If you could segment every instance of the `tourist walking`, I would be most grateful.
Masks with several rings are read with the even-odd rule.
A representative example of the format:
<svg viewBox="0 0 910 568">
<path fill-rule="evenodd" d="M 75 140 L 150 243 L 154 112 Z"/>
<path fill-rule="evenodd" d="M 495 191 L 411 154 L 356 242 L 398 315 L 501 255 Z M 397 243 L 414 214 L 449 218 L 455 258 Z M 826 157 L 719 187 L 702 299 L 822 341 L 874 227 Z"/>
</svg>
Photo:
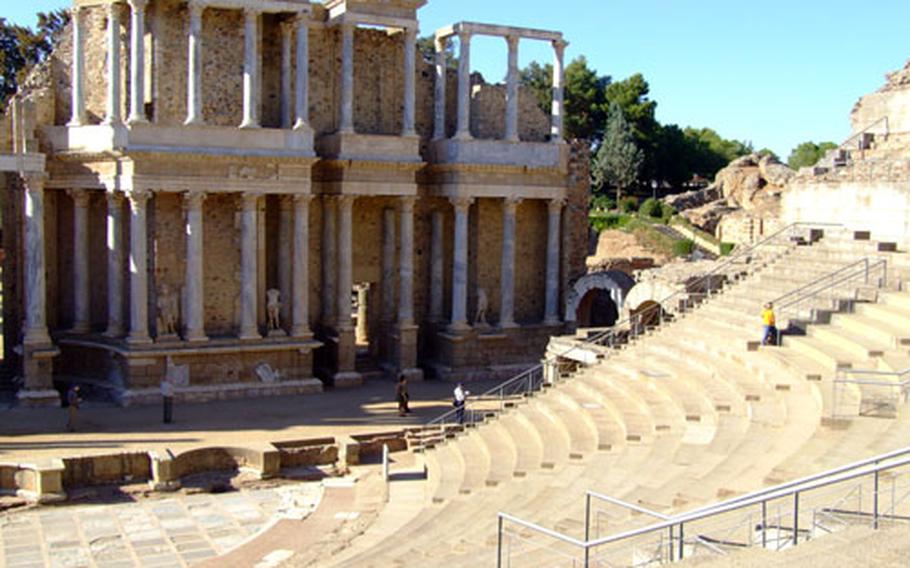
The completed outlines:
<svg viewBox="0 0 910 568">
<path fill-rule="evenodd" d="M 167 424 L 172 423 L 173 403 L 173 398 L 175 393 L 175 389 L 173 381 L 169 377 L 165 377 L 161 382 L 160 387 L 163 405 L 163 422 Z"/>
<path fill-rule="evenodd" d="M 398 413 L 400 417 L 410 413 L 409 404 L 409 395 L 406 376 L 400 372 L 396 386 L 396 398 L 398 405 Z"/>
<path fill-rule="evenodd" d="M 764 306 L 762 313 L 763 330 L 762 345 L 768 345 L 769 341 L 773 345 L 777 345 L 777 337 L 778 331 L 776 327 L 776 319 L 772 303 L 768 302 Z"/>
<path fill-rule="evenodd" d="M 79 406 L 81 402 L 80 393 L 80 387 L 74 384 L 69 387 L 66 396 L 66 400 L 68 411 L 67 431 L 74 432 L 77 426 L 78 412 Z"/>
<path fill-rule="evenodd" d="M 470 395 L 470 391 L 465 390 L 461 382 L 459 382 L 453 392 L 453 398 L 454 396 L 453 405 L 456 410 L 456 421 L 460 424 L 464 424 L 465 409 L 467 396 Z"/>
</svg>

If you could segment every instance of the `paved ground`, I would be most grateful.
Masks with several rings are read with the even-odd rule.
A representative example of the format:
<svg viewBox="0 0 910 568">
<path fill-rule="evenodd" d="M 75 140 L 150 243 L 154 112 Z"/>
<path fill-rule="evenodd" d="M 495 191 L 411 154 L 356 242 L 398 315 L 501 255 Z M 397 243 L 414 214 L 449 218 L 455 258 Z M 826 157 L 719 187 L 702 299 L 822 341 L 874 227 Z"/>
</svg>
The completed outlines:
<svg viewBox="0 0 910 568">
<path fill-rule="evenodd" d="M 242 544 L 263 529 L 282 519 L 299 519 L 311 513 L 319 503 L 323 488 L 319 482 L 290 484 L 268 489 L 254 489 L 222 494 L 177 495 L 128 503 L 47 507 L 21 511 L 12 511 L 0 515 L 0 565 L 8 568 L 69 567 L 112 568 L 117 567 L 171 567 L 186 566 L 226 552 Z"/>
<path fill-rule="evenodd" d="M 19 408 L 0 410 L 0 461 L 21 461 L 40 458 L 112 453 L 125 450 L 147 450 L 165 448 L 180 452 L 194 447 L 233 443 L 287 440 L 358 433 L 379 432 L 424 422 L 451 409 L 452 384 L 430 381 L 410 384 L 413 414 L 404 418 L 398 417 L 394 400 L 394 384 L 390 381 L 376 380 L 356 389 L 333 391 L 315 395 L 251 399 L 201 404 L 178 404 L 175 408 L 175 422 L 169 425 L 161 424 L 161 407 L 154 405 L 123 408 L 104 403 L 87 401 L 80 410 L 79 432 L 65 433 L 66 411 L 60 408 L 33 409 Z M 475 383 L 468 386 L 472 391 L 479 392 L 496 383 Z"/>
</svg>

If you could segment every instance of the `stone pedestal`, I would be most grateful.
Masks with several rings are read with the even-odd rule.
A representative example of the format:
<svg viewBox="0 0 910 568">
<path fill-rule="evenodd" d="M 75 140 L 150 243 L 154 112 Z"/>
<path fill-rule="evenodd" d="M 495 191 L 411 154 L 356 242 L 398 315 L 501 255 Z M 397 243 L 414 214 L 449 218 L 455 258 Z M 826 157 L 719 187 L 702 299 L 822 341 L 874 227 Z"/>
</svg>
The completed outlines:
<svg viewBox="0 0 910 568">
<path fill-rule="evenodd" d="M 337 335 L 334 339 L 336 352 L 336 366 L 335 371 L 331 378 L 336 388 L 343 388 L 347 387 L 358 386 L 362 384 L 362 375 L 356 371 L 356 348 L 354 328 L 350 327 L 339 330 Z"/>
<path fill-rule="evenodd" d="M 55 407 L 60 405 L 60 393 L 53 388 L 53 358 L 60 354 L 60 350 L 52 345 L 25 345 L 20 348 L 23 361 L 23 375 L 25 387 L 16 394 L 20 405 L 31 407 Z"/>
<path fill-rule="evenodd" d="M 418 335 L 419 327 L 416 325 L 408 325 L 400 324 L 394 335 L 394 340 L 395 344 L 394 351 L 395 360 L 399 371 L 405 375 L 408 380 L 415 381 L 422 381 L 424 377 L 422 370 L 417 367 L 418 343 Z"/>
</svg>

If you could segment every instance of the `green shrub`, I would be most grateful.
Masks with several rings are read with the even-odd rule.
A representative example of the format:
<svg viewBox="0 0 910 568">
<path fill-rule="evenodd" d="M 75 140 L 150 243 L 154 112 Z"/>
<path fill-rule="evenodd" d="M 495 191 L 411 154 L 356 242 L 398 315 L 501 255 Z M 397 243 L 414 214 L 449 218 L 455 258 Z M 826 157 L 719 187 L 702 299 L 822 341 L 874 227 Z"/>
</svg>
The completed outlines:
<svg viewBox="0 0 910 568">
<path fill-rule="evenodd" d="M 661 214 L 661 220 L 663 224 L 669 224 L 671 219 L 677 214 L 676 210 L 668 204 L 662 203 L 661 206 L 662 207 Z"/>
<path fill-rule="evenodd" d="M 619 208 L 622 213 L 634 213 L 638 210 L 639 202 L 637 197 L 631 196 L 626 196 L 628 197 L 621 198 L 619 202 Z"/>
<path fill-rule="evenodd" d="M 720 252 L 722 256 L 728 256 L 733 250 L 736 244 L 727 242 L 722 242 L 720 245 Z"/>
<path fill-rule="evenodd" d="M 682 239 L 674 243 L 673 249 L 675 256 L 688 256 L 693 252 L 695 248 L 695 244 L 693 240 L 689 239 Z"/>
<path fill-rule="evenodd" d="M 639 209 L 639 214 L 651 219 L 660 219 L 663 215 L 663 208 L 661 202 L 654 198 L 647 198 L 641 205 Z"/>
<path fill-rule="evenodd" d="M 607 211 L 613 209 L 615 206 L 615 204 L 611 198 L 605 195 L 595 195 L 590 201 L 590 209 L 594 210 L 603 211 Z"/>
<path fill-rule="evenodd" d="M 589 218 L 590 226 L 598 233 L 608 229 L 621 229 L 627 225 L 632 219 L 631 215 L 611 213 L 606 215 L 596 216 L 592 216 Z"/>
</svg>

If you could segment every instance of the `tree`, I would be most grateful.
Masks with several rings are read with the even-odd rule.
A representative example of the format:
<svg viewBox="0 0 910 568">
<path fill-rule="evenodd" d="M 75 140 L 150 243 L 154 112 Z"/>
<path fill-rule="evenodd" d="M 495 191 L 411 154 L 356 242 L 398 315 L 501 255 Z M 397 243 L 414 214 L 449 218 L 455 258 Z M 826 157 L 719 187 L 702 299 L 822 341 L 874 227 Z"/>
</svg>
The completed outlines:
<svg viewBox="0 0 910 568">
<path fill-rule="evenodd" d="M 814 166 L 828 151 L 836 148 L 839 146 L 832 142 L 824 142 L 817 144 L 811 141 L 807 141 L 796 146 L 791 152 L 788 158 L 788 164 L 791 169 L 797 170 L 802 167 Z"/>
<path fill-rule="evenodd" d="M 27 74 L 34 65 L 48 59 L 61 32 L 69 22 L 70 16 L 68 11 L 62 9 L 52 12 L 38 14 L 38 24 L 34 31 L 29 28 L 12 24 L 0 17 L 0 105 L 5 105 L 9 97 L 15 93 Z"/>
<path fill-rule="evenodd" d="M 732 160 L 752 152 L 752 147 L 750 143 L 742 141 L 724 139 L 715 130 L 708 128 L 696 129 L 688 126 L 683 132 L 691 145 L 690 154 L 692 160 L 691 167 L 693 173 L 708 179 L 713 178 L 718 171 L 728 165 Z"/>
<path fill-rule="evenodd" d="M 592 175 L 595 186 L 603 190 L 608 185 L 616 187 L 616 203 L 620 201 L 623 191 L 637 181 L 643 160 L 643 154 L 636 144 L 632 128 L 617 103 L 612 103 L 609 108 L 609 118 L 605 127 L 603 141 L 592 165 Z"/>
<path fill-rule="evenodd" d="M 763 148 L 758 150 L 757 154 L 761 156 L 768 156 L 777 161 L 781 161 L 780 160 L 779 156 L 772 150 L 768 148 Z"/>
<path fill-rule="evenodd" d="M 416 43 L 418 51 L 426 63 L 435 64 L 436 49 L 435 44 L 435 35 L 430 35 L 418 38 Z M 446 43 L 446 56 L 447 68 L 452 69 L 456 69 L 458 64 L 458 60 L 455 54 L 455 50 L 454 43 L 450 41 Z"/>
</svg>

